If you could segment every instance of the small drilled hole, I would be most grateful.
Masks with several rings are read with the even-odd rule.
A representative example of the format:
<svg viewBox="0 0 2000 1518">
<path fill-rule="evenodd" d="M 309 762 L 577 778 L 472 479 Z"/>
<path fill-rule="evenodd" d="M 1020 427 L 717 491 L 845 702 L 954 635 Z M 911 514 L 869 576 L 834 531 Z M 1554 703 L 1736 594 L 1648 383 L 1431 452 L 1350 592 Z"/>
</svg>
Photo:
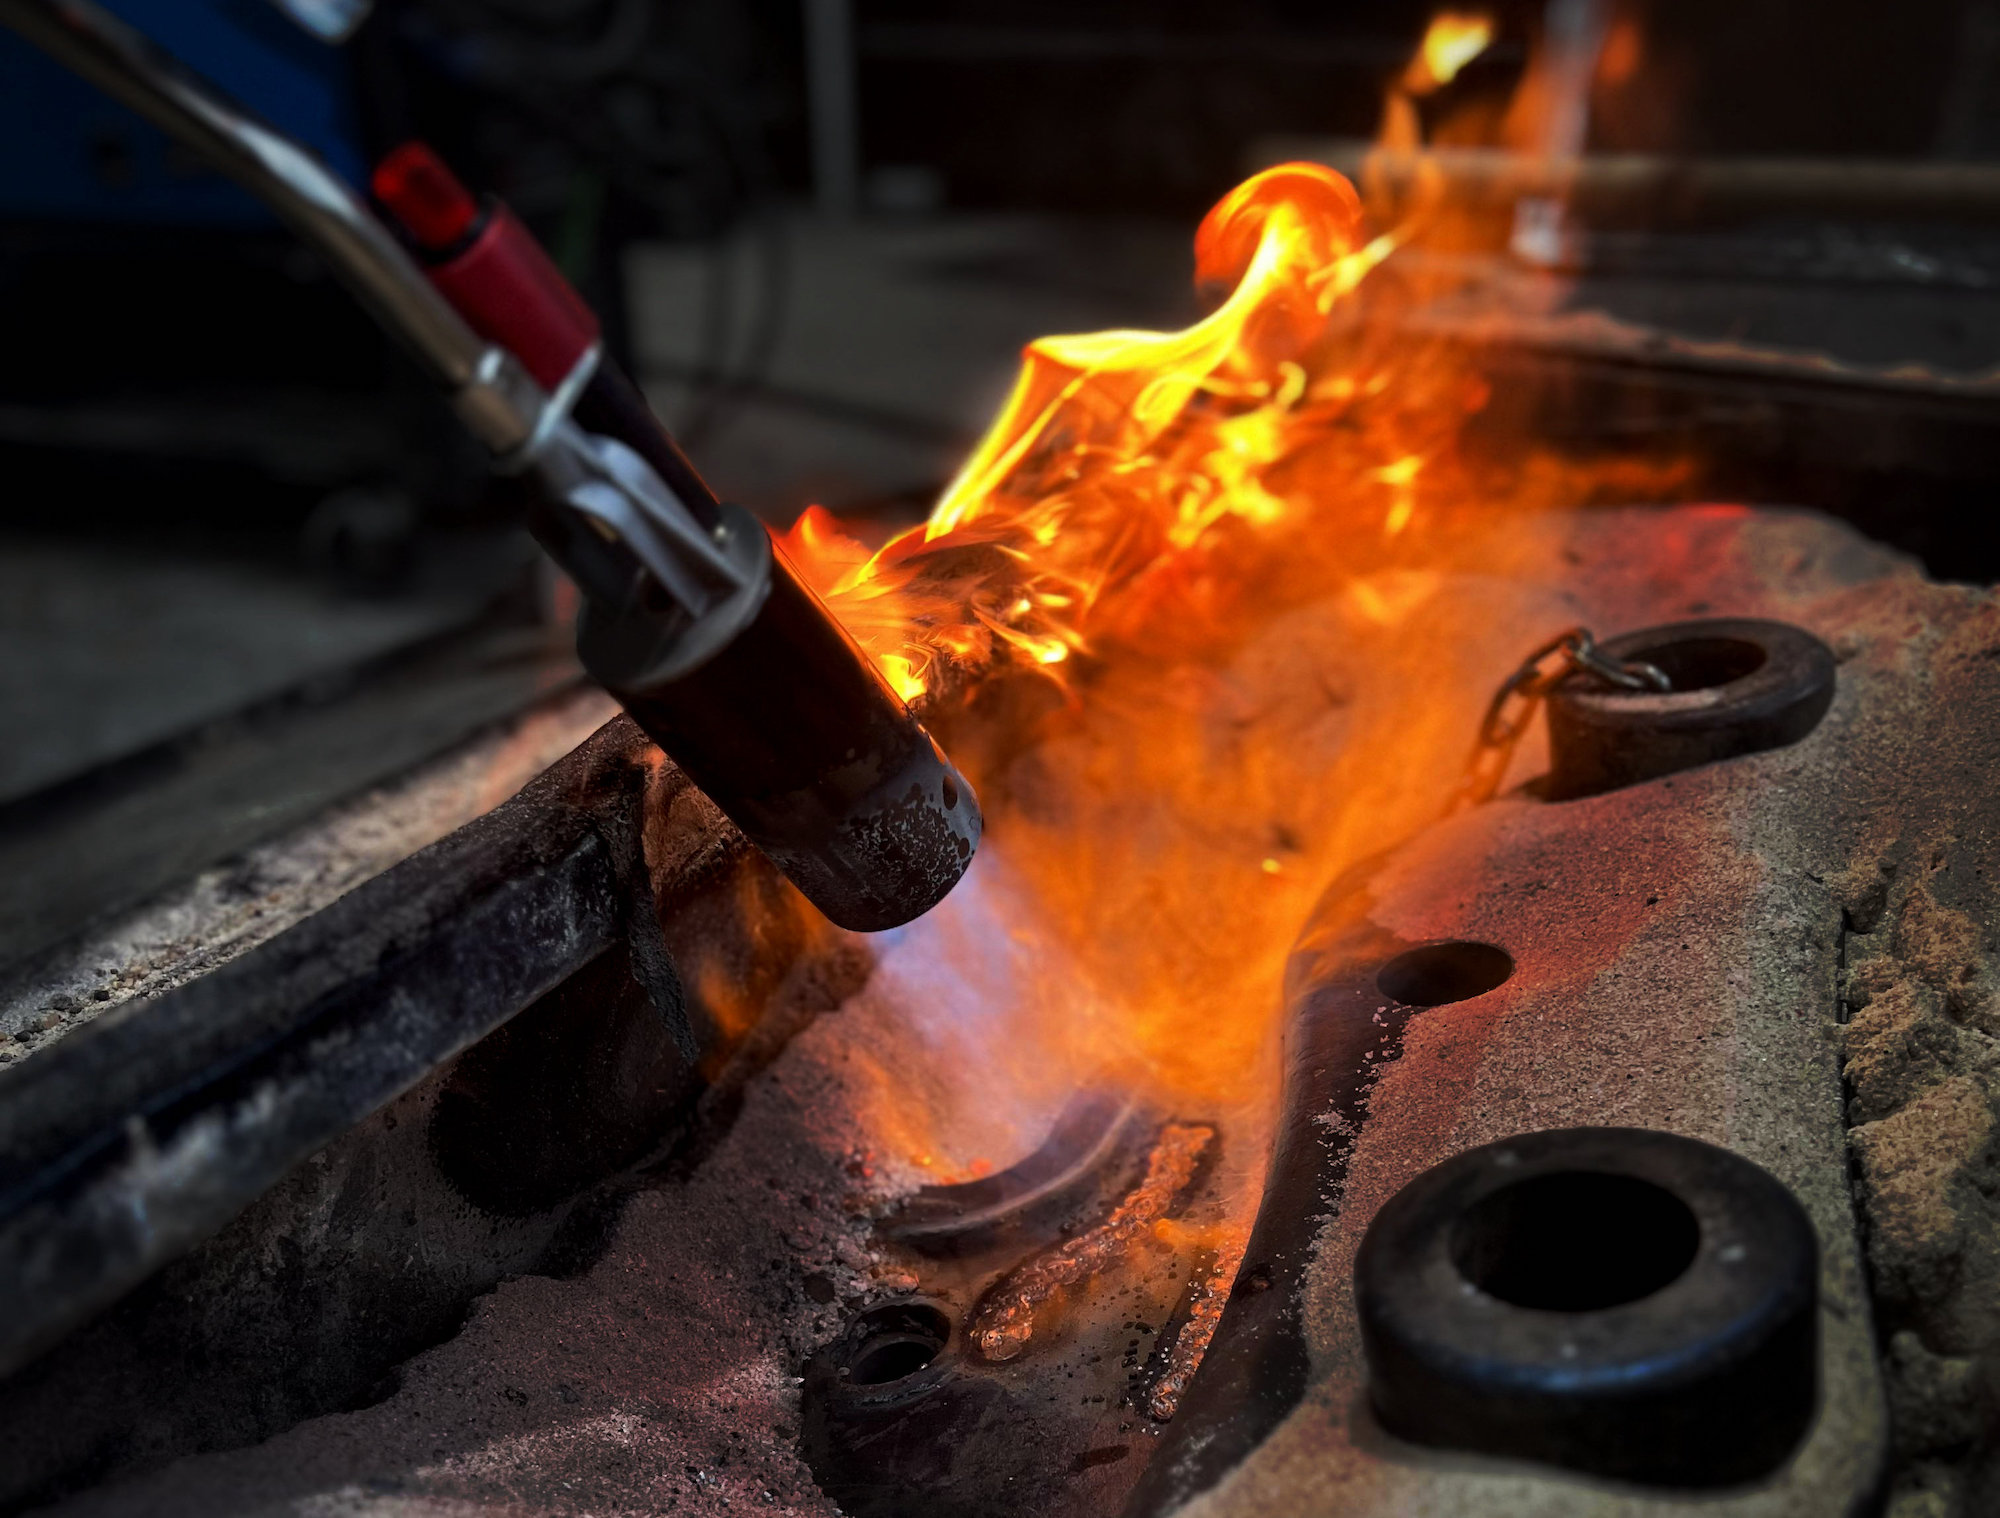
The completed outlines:
<svg viewBox="0 0 2000 1518">
<path fill-rule="evenodd" d="M 854 1347 L 846 1360 L 846 1375 L 851 1385 L 881 1386 L 905 1379 L 930 1365 L 945 1348 L 950 1332 L 949 1320 L 936 1308 L 916 1302 L 873 1309 L 860 1318 L 849 1335 Z"/>
<path fill-rule="evenodd" d="M 1407 1006 L 1430 1007 L 1461 1001 L 1483 994 L 1505 983 L 1513 975 L 1514 963 L 1509 953 L 1493 945 L 1468 941 L 1455 941 L 1412 948 L 1388 962 L 1377 974 L 1377 987 L 1386 996 Z"/>
<path fill-rule="evenodd" d="M 1565 1312 L 1593 1311 L 1636 1301 L 1666 1287 L 1683 1274 L 1696 1256 L 1701 1231 L 1693 1212 L 1677 1195 L 1650 1182 L 1622 1174 L 1578 1171 L 1547 1174 L 1520 1181 L 1480 1199 L 1457 1220 L 1450 1243 L 1452 1261 L 1464 1278 L 1491 1296 L 1519 1307 Z"/>
<path fill-rule="evenodd" d="M 1758 671 L 1767 661 L 1767 651 L 1757 643 L 1741 639 L 1722 637 L 1693 637 L 1653 646 L 1622 657 L 1631 660 L 1653 664 L 1665 674 L 1675 692 L 1702 690 L 1726 685 Z"/>
</svg>

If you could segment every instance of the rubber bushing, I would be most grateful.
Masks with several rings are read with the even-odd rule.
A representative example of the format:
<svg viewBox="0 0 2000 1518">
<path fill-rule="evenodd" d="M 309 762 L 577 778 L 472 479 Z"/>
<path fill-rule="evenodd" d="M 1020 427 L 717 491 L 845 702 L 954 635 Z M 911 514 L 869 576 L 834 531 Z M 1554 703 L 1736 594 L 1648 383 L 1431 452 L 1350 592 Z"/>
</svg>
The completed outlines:
<svg viewBox="0 0 2000 1518">
<path fill-rule="evenodd" d="M 1664 1486 L 1709 1487 L 1753 1481 L 1780 1466 L 1807 1431 L 1816 1401 L 1817 1247 L 1811 1224 L 1790 1191 L 1761 1168 L 1717 1146 L 1647 1129 L 1579 1128 L 1526 1134 L 1460 1154 L 1411 1181 L 1380 1210 L 1364 1237 L 1355 1265 L 1356 1300 L 1374 1411 L 1386 1430 L 1406 1441 L 1549 1463 L 1578 1471 Z"/>
<path fill-rule="evenodd" d="M 1777 621 L 1734 618 L 1681 622 L 1625 633 L 1600 645 L 1602 653 L 1615 661 L 1643 661 L 1664 670 L 1674 688 L 1666 692 L 1626 690 L 1610 686 L 1582 671 L 1570 675 L 1552 690 L 1547 704 L 1552 768 L 1547 793 L 1554 799 L 1572 799 L 1627 786 L 1700 765 L 1791 744 L 1810 733 L 1829 709 L 1835 690 L 1835 661 L 1826 645 L 1805 630 Z"/>
</svg>

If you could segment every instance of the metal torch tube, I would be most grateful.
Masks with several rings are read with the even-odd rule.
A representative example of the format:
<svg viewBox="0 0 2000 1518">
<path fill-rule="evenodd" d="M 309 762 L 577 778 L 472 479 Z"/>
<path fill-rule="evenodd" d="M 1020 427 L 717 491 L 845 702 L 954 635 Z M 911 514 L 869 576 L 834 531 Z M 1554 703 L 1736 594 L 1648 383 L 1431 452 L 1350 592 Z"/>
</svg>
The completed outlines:
<svg viewBox="0 0 2000 1518">
<path fill-rule="evenodd" d="M 256 121 L 133 29 L 88 0 L 0 0 L 0 21 L 230 175 L 285 220 L 452 397 L 463 420 L 495 453 L 512 453 L 530 440 L 546 399 L 505 352 L 484 342 L 435 290 L 398 243 L 345 183 L 300 146 Z"/>
<path fill-rule="evenodd" d="M 877 931 L 910 921 L 943 899 L 964 873 L 981 839 L 983 819 L 976 795 L 929 734 L 747 513 L 724 503 L 723 530 L 736 538 L 754 533 L 770 562 L 767 591 L 741 628 L 697 665 L 679 668 L 669 644 L 660 659 L 646 623 L 588 603 L 578 638 L 582 660 L 643 728 L 832 922 L 856 931 Z"/>
<path fill-rule="evenodd" d="M 703 525 L 713 528 L 720 519 L 720 500 L 657 417 L 638 387 L 607 354 L 601 358 L 571 412 L 578 424 L 588 431 L 620 439 L 639 453 Z"/>
</svg>

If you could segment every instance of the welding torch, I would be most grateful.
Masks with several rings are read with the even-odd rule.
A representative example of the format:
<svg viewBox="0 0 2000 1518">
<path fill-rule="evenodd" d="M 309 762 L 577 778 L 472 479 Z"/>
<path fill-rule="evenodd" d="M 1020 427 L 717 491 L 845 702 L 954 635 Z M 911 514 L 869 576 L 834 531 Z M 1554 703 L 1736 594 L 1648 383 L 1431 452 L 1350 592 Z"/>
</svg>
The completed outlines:
<svg viewBox="0 0 2000 1518">
<path fill-rule="evenodd" d="M 644 730 L 829 920 L 869 932 L 906 923 L 943 899 L 967 868 L 981 836 L 982 816 L 972 788 L 750 514 L 712 493 L 628 378 L 604 355 L 596 318 L 504 204 L 475 201 L 428 150 L 410 144 L 383 161 L 374 189 L 428 264 L 428 273 L 356 192 L 301 145 L 259 121 L 91 0 L 0 0 L 0 20 L 253 192 L 327 262 L 376 320 L 417 359 L 500 468 L 530 482 L 529 530 L 583 592 L 578 657 Z"/>
</svg>

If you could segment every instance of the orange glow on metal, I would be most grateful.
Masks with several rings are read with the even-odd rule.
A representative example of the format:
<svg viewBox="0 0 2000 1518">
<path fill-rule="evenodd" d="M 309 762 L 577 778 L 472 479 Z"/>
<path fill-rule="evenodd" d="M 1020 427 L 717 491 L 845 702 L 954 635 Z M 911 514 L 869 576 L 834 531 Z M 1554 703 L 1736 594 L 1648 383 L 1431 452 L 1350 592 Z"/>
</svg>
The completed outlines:
<svg viewBox="0 0 2000 1518">
<path fill-rule="evenodd" d="M 1594 499 L 1664 500 L 1684 465 L 1636 458 L 1573 461 L 1521 438 L 1501 470 L 1473 458 L 1466 426 L 1493 398 L 1476 353 L 1415 318 L 1452 287 L 1421 256 L 1471 245 L 1437 177 L 1363 192 L 1331 168 L 1293 161 L 1255 175 L 1221 198 L 1195 232 L 1193 268 L 1210 313 L 1182 331 L 1123 330 L 1042 338 L 1027 345 L 1010 396 L 927 518 L 872 553 L 815 506 L 781 540 L 803 575 L 906 699 L 921 703 L 987 806 L 983 854 L 955 895 L 885 948 L 876 980 L 842 1012 L 844 1057 L 872 1153 L 897 1156 L 926 1181 L 1008 1165 L 1039 1143 L 1068 1096 L 1089 1086 L 1122 1085 L 1177 1119 L 1218 1125 L 1223 1188 L 1250 1207 L 1277 1082 L 1276 1038 L 1289 948 L 1329 879 L 1434 821 L 1448 801 L 1495 674 L 1547 627 L 1494 625 L 1488 587 L 1541 574 L 1561 552 L 1545 511 Z M 1491 40 L 1485 19 L 1450 13 L 1435 22 L 1411 71 L 1447 79 Z M 1406 76 L 1384 134 L 1421 133 Z M 1224 1259 L 1242 1212 L 1205 1242 Z"/>
</svg>

